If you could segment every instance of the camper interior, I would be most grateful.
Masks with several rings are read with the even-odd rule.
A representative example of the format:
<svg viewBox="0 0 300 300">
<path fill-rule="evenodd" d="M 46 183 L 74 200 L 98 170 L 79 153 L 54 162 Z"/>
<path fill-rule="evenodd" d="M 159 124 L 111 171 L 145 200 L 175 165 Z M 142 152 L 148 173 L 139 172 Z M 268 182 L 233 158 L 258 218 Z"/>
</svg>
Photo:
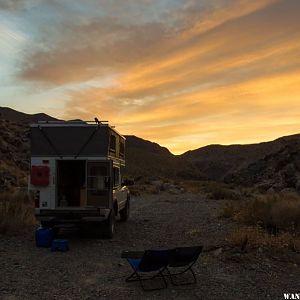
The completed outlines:
<svg viewBox="0 0 300 300">
<path fill-rule="evenodd" d="M 68 207 L 107 206 L 110 197 L 109 188 L 111 183 L 110 180 L 110 164 L 107 162 L 88 162 L 85 160 L 57 160 L 57 207 Z"/>
<path fill-rule="evenodd" d="M 57 195 L 58 207 L 76 207 L 83 206 L 83 201 L 85 197 L 86 191 L 86 160 L 57 160 Z"/>
</svg>

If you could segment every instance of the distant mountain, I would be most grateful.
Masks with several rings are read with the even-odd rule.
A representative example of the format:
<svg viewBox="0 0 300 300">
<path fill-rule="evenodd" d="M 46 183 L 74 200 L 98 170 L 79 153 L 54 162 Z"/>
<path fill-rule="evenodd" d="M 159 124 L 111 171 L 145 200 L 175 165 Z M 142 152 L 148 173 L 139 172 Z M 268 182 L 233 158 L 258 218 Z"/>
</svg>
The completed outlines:
<svg viewBox="0 0 300 300">
<path fill-rule="evenodd" d="M 15 122 L 30 123 L 34 123 L 40 121 L 54 121 L 59 120 L 46 114 L 42 113 L 32 114 L 28 114 L 17 111 L 7 107 L 0 107 L 0 119 L 9 120 Z"/>
<path fill-rule="evenodd" d="M 300 135 L 295 135 L 291 136 L 285 137 L 272 142 L 272 145 L 276 146 L 272 152 L 262 158 L 257 160 L 246 167 L 229 174 L 224 178 L 225 182 L 245 185 L 249 186 L 258 185 L 264 190 L 271 188 L 275 191 L 279 191 L 286 188 L 290 188 L 295 189 L 300 192 Z"/>
<path fill-rule="evenodd" d="M 187 179 L 204 179 L 205 177 L 201 172 L 190 163 L 185 161 L 179 157 L 172 154 L 168 149 L 157 144 L 137 137 L 132 135 L 126 136 L 126 159 L 127 163 L 126 168 L 126 173 L 131 176 L 137 177 L 144 176 L 155 179 L 156 178 L 162 178 L 166 177 Z"/>
<path fill-rule="evenodd" d="M 149 179 L 170 178 L 175 179 L 212 180 L 249 186 L 258 185 L 265 190 L 272 188 L 277 191 L 287 188 L 297 189 L 300 193 L 300 135 L 293 135 L 280 138 L 274 141 L 247 145 L 232 145 L 228 146 L 212 145 L 189 151 L 181 155 L 173 155 L 168 149 L 157 144 L 128 134 L 126 144 L 126 163 L 125 174 L 131 177 Z M 36 114 L 30 115 L 0 106 L 0 187 L 20 185 L 20 182 L 26 182 L 26 175 L 28 171 L 29 153 L 28 126 L 23 125 L 40 120 L 45 121 L 57 120 L 45 114 Z"/>
<path fill-rule="evenodd" d="M 274 141 L 255 144 L 241 145 L 231 145 L 227 146 L 219 145 L 211 145 L 187 152 L 181 155 L 182 158 L 187 160 L 199 168 L 209 179 L 216 180 L 223 180 L 226 176 L 244 168 L 247 168 L 248 165 L 264 158 L 265 156 L 278 151 L 284 146 L 288 144 L 295 139 L 299 139 L 300 135 L 291 135 L 293 136 L 283 137 Z"/>
</svg>

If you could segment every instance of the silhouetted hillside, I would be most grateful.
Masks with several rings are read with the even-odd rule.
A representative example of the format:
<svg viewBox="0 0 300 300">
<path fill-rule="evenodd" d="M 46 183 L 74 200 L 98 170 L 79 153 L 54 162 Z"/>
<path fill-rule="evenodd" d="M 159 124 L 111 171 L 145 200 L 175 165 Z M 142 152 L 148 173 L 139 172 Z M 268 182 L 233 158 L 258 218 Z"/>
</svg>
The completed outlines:
<svg viewBox="0 0 300 300">
<path fill-rule="evenodd" d="M 199 168 L 209 179 L 216 180 L 223 180 L 228 175 L 236 172 L 259 160 L 264 158 L 265 156 L 278 151 L 284 146 L 288 144 L 295 139 L 299 139 L 300 135 L 294 135 L 292 136 L 283 137 L 274 141 L 255 144 L 241 145 L 231 145 L 227 146 L 219 145 L 211 145 L 191 151 L 189 151 L 181 155 L 181 157 L 191 162 Z"/>
<path fill-rule="evenodd" d="M 251 186 L 255 185 L 259 185 L 263 190 L 272 189 L 275 191 L 279 191 L 286 188 L 290 188 L 295 189 L 300 192 L 300 135 L 294 135 L 274 141 L 273 144 L 281 144 L 281 148 L 267 155 L 262 159 L 260 159 L 244 168 L 226 176 L 225 181 L 227 182 Z"/>
<path fill-rule="evenodd" d="M 0 119 L 9 120 L 14 122 L 31 123 L 32 123 L 40 121 L 53 121 L 57 120 L 57 119 L 43 113 L 32 114 L 28 114 L 17 111 L 7 107 L 0 107 Z"/>
<path fill-rule="evenodd" d="M 212 180 L 221 181 L 244 185 L 258 185 L 265 189 L 273 188 L 278 191 L 287 188 L 294 188 L 300 191 L 300 135 L 294 135 L 280 138 L 274 141 L 257 144 L 224 146 L 220 145 L 212 145 L 190 151 L 178 156 L 173 155 L 168 149 L 152 142 L 131 135 L 126 137 L 126 159 L 127 163 L 125 171 L 126 175 L 135 178 L 155 179 L 159 178 Z M 44 114 L 29 115 L 6 108 L 1 107 L 0 130 L 0 179 L 1 188 L 19 185 L 25 182 L 29 164 L 29 154 L 28 123 L 35 122 L 39 120 L 50 121 L 56 119 Z"/>
<path fill-rule="evenodd" d="M 18 186 L 22 186 L 26 185 L 27 181 L 26 177 L 29 169 L 29 147 L 28 130 L 28 126 L 24 126 L 24 124 L 20 122 L 19 123 L 7 120 L 0 119 L 0 191 L 11 187 Z"/>
<path fill-rule="evenodd" d="M 126 174 L 135 177 L 144 176 L 153 178 L 166 177 L 176 178 L 193 179 L 204 179 L 204 175 L 190 163 L 185 161 L 179 157 L 172 154 L 168 149 L 157 144 L 134 136 L 126 136 Z"/>
</svg>

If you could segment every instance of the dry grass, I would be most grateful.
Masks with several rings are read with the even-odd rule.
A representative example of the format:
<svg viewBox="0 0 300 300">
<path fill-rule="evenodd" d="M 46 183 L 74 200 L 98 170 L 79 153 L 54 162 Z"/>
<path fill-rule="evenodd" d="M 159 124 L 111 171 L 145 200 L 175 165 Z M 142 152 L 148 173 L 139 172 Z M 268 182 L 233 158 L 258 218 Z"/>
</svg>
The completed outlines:
<svg viewBox="0 0 300 300">
<path fill-rule="evenodd" d="M 223 208 L 222 213 L 221 211 L 220 217 L 229 218 L 230 218 L 234 219 L 235 215 L 239 212 L 240 206 L 240 205 L 241 204 L 237 203 L 231 201 L 228 201 Z"/>
<path fill-rule="evenodd" d="M 258 227 L 243 227 L 237 229 L 230 234 L 227 239 L 229 243 L 235 246 L 246 249 L 252 249 L 263 248 L 279 250 L 286 249 L 292 250 L 296 252 L 300 252 L 300 238 L 287 232 L 280 234 L 276 236 L 267 234 L 262 228 Z"/>
<path fill-rule="evenodd" d="M 232 201 L 227 203 L 222 212 L 222 216 L 230 218 L 240 223 L 248 225 L 250 227 L 241 227 L 231 233 L 228 238 L 229 242 L 234 245 L 243 248 L 245 244 L 249 249 L 254 248 L 283 249 L 289 249 L 300 253 L 300 197 L 295 194 L 287 193 L 280 193 L 278 194 L 271 194 L 260 196 L 246 202 L 240 202 Z"/>
<path fill-rule="evenodd" d="M 186 190 L 192 193 L 199 194 L 205 194 L 211 199 L 219 200 L 230 199 L 235 200 L 240 198 L 240 193 L 237 189 L 232 186 L 228 185 L 224 183 L 212 181 L 184 181 L 182 184 Z"/>
<path fill-rule="evenodd" d="M 192 229 L 186 232 L 188 233 L 186 233 L 189 237 L 193 238 L 194 237 L 198 237 L 202 235 L 203 233 L 203 231 L 199 229 Z"/>
<path fill-rule="evenodd" d="M 32 199 L 27 192 L 23 192 L 18 191 L 14 192 L 7 192 L 0 194 L 0 233 L 5 234 L 18 234 L 28 230 L 32 228 L 36 223 L 34 215 L 34 207 Z"/>
<path fill-rule="evenodd" d="M 28 185 L 28 181 L 27 172 L 24 171 L 19 168 L 13 161 L 7 160 L 1 160 L 0 163 L 0 170 L 5 179 L 5 175 L 3 175 L 4 174 L 8 174 L 9 180 L 4 180 L 4 182 L 3 183 L 1 179 L 0 181 L 2 182 L 3 186 L 0 187 L 0 190 L 9 190 L 17 186 L 20 187 L 25 187 Z"/>
<path fill-rule="evenodd" d="M 291 231 L 289 232 L 300 231 L 300 197 L 295 194 L 283 194 L 274 194 L 261 196 L 247 202 L 239 207 L 225 207 L 225 212 L 236 221 L 251 225 L 259 225 L 266 228 L 276 228 L 276 230 Z"/>
</svg>

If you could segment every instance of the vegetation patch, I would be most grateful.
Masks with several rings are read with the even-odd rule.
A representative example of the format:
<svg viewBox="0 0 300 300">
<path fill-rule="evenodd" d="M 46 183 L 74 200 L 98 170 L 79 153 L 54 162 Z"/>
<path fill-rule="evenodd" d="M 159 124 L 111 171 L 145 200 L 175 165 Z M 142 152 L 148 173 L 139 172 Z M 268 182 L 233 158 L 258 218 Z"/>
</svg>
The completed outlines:
<svg viewBox="0 0 300 300">
<path fill-rule="evenodd" d="M 289 193 L 275 193 L 273 194 L 261 195 L 245 202 L 240 202 L 232 201 L 227 203 L 223 209 L 222 216 L 232 219 L 247 226 L 238 229 L 232 232 L 227 239 L 234 245 L 242 247 L 247 244 L 251 248 L 263 247 L 275 249 L 290 249 L 297 252 L 300 252 L 300 198 L 297 194 Z"/>
<path fill-rule="evenodd" d="M 223 209 L 222 216 L 227 217 L 244 224 L 253 225 L 258 225 L 266 229 L 271 230 L 279 231 L 300 232 L 300 198 L 298 195 L 291 193 L 281 193 L 275 194 L 269 194 L 256 197 L 253 199 L 244 202 L 228 202 Z"/>
<path fill-rule="evenodd" d="M 36 222 L 34 215 L 34 207 L 32 199 L 28 193 L 24 192 L 5 192 L 0 195 L 0 234 L 20 234 L 24 232 L 32 229 Z"/>
<path fill-rule="evenodd" d="M 200 193 L 202 194 L 206 194 L 208 198 L 212 199 L 219 200 L 229 199 L 236 200 L 240 198 L 240 191 L 236 187 L 221 182 L 211 181 L 185 181 L 183 184 L 187 191 L 198 194 Z"/>
<path fill-rule="evenodd" d="M 257 249 L 259 248 L 264 249 L 268 249 L 281 250 L 288 249 L 296 252 L 300 252 L 300 238 L 292 233 L 286 232 L 276 235 L 270 235 L 264 230 L 260 227 L 245 227 L 239 228 L 230 233 L 227 239 L 228 242 L 234 246 L 236 246 L 244 250 L 247 249 Z"/>
</svg>

